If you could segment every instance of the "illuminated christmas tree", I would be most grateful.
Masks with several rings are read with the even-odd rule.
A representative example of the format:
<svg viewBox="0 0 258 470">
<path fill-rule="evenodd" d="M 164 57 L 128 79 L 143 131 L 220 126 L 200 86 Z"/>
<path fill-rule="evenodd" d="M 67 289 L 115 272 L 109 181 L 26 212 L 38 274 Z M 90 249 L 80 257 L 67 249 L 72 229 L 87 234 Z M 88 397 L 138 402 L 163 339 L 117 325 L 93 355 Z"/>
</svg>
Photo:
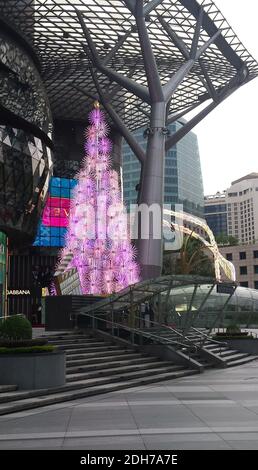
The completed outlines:
<svg viewBox="0 0 258 470">
<path fill-rule="evenodd" d="M 81 170 L 77 176 L 78 184 L 74 191 L 70 212 L 69 224 L 65 247 L 61 252 L 60 263 L 69 252 L 73 254 L 72 260 L 67 268 L 76 267 L 79 273 L 83 294 L 109 294 L 113 292 L 117 292 L 139 280 L 139 270 L 135 258 L 135 250 L 130 241 L 127 223 L 127 215 L 122 200 L 118 174 L 112 169 L 110 155 L 112 144 L 108 137 L 108 127 L 106 123 L 104 113 L 99 109 L 99 104 L 95 102 L 95 107 L 89 116 L 90 126 L 86 129 L 85 155 Z"/>
</svg>

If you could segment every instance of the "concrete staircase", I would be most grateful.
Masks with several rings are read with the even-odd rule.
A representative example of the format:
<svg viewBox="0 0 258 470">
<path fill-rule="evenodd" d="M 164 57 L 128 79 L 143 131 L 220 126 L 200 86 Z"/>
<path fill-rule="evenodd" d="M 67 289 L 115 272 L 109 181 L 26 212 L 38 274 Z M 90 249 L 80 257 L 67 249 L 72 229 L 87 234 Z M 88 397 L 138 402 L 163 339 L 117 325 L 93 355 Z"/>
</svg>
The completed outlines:
<svg viewBox="0 0 258 470">
<path fill-rule="evenodd" d="M 48 389 L 21 391 L 15 390 L 15 386 L 8 386 L 0 392 L 0 415 L 36 408 L 109 392 L 128 388 L 182 377 L 198 373 L 198 370 L 189 369 L 171 362 L 166 362 L 154 357 L 140 353 L 129 347 L 116 345 L 101 339 L 96 339 L 89 335 L 65 334 L 56 334 L 48 337 L 49 343 L 55 345 L 60 349 L 66 351 L 66 384 L 60 387 Z"/>
<path fill-rule="evenodd" d="M 205 368 L 209 368 L 218 365 L 220 360 L 222 367 L 229 367 L 241 365 L 258 359 L 258 356 L 254 356 L 250 354 L 230 349 L 227 345 L 221 344 L 217 341 L 212 340 L 212 338 L 206 340 L 201 350 L 195 350 L 194 345 L 198 345 L 206 332 L 206 329 L 200 329 L 190 328 L 187 333 L 187 340 L 191 341 L 194 347 L 190 351 L 190 357 L 195 360 Z M 145 334 L 155 334 L 163 344 L 168 344 L 168 341 L 173 341 L 186 342 L 186 340 L 180 337 L 181 330 L 177 330 L 179 334 L 175 333 L 177 332 L 165 327 L 160 327 L 143 330 Z M 183 347 L 180 349 L 183 351 Z M 173 344 L 171 344 L 172 348 Z"/>
</svg>

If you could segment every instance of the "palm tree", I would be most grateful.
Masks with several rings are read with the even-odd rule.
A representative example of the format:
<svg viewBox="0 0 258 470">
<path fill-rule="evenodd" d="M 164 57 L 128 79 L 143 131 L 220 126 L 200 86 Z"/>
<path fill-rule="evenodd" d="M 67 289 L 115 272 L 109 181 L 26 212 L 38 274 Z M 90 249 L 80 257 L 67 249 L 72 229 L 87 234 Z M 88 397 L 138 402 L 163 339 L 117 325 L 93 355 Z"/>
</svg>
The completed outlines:
<svg viewBox="0 0 258 470">
<path fill-rule="evenodd" d="M 173 273 L 178 274 L 192 274 L 204 276 L 209 277 L 215 277 L 214 266 L 212 261 L 205 252 L 207 249 L 200 241 L 192 237 L 193 231 L 189 235 L 185 235 L 184 237 L 182 246 L 176 257 L 169 255 L 164 255 L 163 272 L 165 274 L 169 274 Z"/>
</svg>

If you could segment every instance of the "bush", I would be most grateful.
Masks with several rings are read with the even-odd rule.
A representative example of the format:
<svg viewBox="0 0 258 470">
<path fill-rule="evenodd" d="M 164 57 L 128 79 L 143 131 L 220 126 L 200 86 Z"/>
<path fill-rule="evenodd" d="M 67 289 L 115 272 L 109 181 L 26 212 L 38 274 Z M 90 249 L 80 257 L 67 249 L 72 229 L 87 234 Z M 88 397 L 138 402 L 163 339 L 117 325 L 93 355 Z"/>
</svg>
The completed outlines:
<svg viewBox="0 0 258 470">
<path fill-rule="evenodd" d="M 239 326 L 234 324 L 227 326 L 226 332 L 228 335 L 235 334 L 233 335 L 237 334 L 241 334 L 241 330 Z"/>
<path fill-rule="evenodd" d="M 30 322 L 24 317 L 20 315 L 14 315 L 0 322 L 0 337 L 5 338 L 12 340 L 19 340 L 28 339 L 28 340 L 32 339 L 32 327 Z"/>
<path fill-rule="evenodd" d="M 56 350 L 56 347 L 52 346 L 48 345 L 50 346 L 39 346 L 29 347 L 7 348 L 1 347 L 0 350 L 0 355 L 3 354 L 10 354 L 37 353 L 52 352 Z"/>
</svg>

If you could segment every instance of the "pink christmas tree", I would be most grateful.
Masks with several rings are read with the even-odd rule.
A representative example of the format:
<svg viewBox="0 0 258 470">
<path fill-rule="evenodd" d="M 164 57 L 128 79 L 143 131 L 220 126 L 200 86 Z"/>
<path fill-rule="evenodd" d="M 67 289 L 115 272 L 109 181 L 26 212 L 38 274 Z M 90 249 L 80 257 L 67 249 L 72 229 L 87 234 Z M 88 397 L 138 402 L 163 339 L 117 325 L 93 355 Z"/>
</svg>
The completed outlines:
<svg viewBox="0 0 258 470">
<path fill-rule="evenodd" d="M 125 207 L 123 206 L 118 174 L 111 167 L 110 153 L 112 149 L 112 143 L 107 136 L 108 130 L 104 114 L 99 108 L 99 104 L 95 102 L 95 107 L 89 116 L 90 125 L 86 131 L 85 154 L 81 170 L 78 175 L 78 184 L 74 191 L 70 212 L 69 224 L 65 246 L 61 253 L 60 264 L 67 254 L 72 253 L 73 257 L 67 268 L 76 267 L 79 273 L 83 294 L 111 294 L 139 281 L 139 269 L 135 259 L 135 250 L 130 241 Z"/>
</svg>

